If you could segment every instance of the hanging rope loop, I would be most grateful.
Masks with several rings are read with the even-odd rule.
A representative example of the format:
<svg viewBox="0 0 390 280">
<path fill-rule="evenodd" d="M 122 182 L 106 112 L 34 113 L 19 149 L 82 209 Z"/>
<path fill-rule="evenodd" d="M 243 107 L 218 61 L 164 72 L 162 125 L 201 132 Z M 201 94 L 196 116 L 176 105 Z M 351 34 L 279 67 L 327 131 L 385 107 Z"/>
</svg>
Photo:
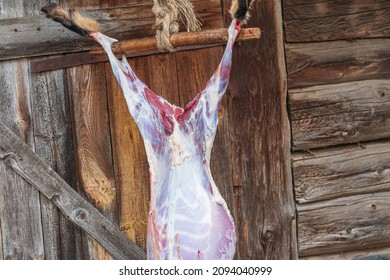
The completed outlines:
<svg viewBox="0 0 390 280">
<path fill-rule="evenodd" d="M 188 31 L 196 31 L 200 30 L 201 25 L 197 17 L 192 4 L 189 0 L 153 0 L 154 4 L 152 10 L 156 17 L 155 23 L 153 27 L 156 32 L 157 47 L 161 51 L 175 52 L 175 49 L 170 42 L 170 36 L 178 32 L 179 30 L 179 25 L 178 20 L 180 19 L 186 26 Z"/>
</svg>

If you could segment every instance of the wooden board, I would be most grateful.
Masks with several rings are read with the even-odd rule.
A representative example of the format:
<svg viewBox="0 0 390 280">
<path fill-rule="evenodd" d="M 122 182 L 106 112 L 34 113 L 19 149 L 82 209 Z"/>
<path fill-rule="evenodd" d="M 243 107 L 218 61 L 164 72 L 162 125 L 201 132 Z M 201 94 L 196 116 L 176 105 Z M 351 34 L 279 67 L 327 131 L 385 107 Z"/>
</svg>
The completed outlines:
<svg viewBox="0 0 390 280">
<path fill-rule="evenodd" d="M 390 78 L 390 39 L 373 39 L 369 40 L 339 41 L 330 42 L 310 43 L 286 44 L 286 51 L 288 75 L 288 87 L 293 88 L 317 85 L 339 83 L 353 81 L 371 79 L 386 79 Z"/>
<path fill-rule="evenodd" d="M 290 90 L 289 95 L 290 115 L 292 127 L 293 141 L 293 150 L 309 149 L 334 145 L 373 140 L 390 137 L 390 80 L 369 80 L 363 81 L 310 87 L 301 89 Z"/>
<path fill-rule="evenodd" d="M 39 193 L 7 167 L 3 166 L 4 174 L 10 177 L 14 176 L 15 180 L 7 179 L 9 191 L 4 195 L 13 203 L 9 205 L 1 204 L 6 206 L 7 210 L 4 215 L 17 216 L 11 223 L 2 222 L 4 258 L 30 259 L 53 258 L 58 257 L 51 246 L 62 246 L 61 259 L 76 253 L 69 253 L 74 249 L 70 249 L 71 245 L 67 246 L 67 237 L 59 239 L 58 225 L 49 223 L 56 219 L 58 210 L 53 208 L 43 197 L 39 197 Z M 26 59 L 2 63 L 1 75 L 6 78 L 1 82 L 2 86 L 0 97 L 1 106 L 0 113 L 2 121 L 15 132 L 31 147 L 36 147 L 38 152 L 42 152 L 40 144 L 42 139 L 33 133 L 37 127 L 33 120 L 40 120 L 36 113 L 33 103 L 37 100 L 35 94 L 35 88 L 30 82 L 29 65 Z M 40 7 L 47 4 L 47 0 L 36 0 L 34 1 L 2 1 L 0 17 L 2 23 L 10 21 L 14 18 L 33 17 L 40 15 Z M 67 230 L 68 224 L 62 224 L 59 230 L 62 230 L 62 234 L 70 233 L 71 229 Z M 16 33 L 13 29 L 6 31 L 11 34 Z M 12 41 L 16 36 L 7 37 Z M 54 245 L 57 239 L 61 244 Z M 50 81 L 51 73 L 46 75 Z M 7 33 L 2 33 L 5 40 Z M 56 168 L 61 169 L 60 163 Z M 45 120 L 52 124 L 52 120 Z M 71 234 L 68 238 L 74 238 Z"/>
<path fill-rule="evenodd" d="M 124 96 L 115 78 L 112 73 L 111 67 L 107 62 L 106 66 L 107 78 L 107 87 L 112 145 L 113 158 L 117 190 L 119 207 L 119 224 L 121 231 L 134 241 L 142 248 L 146 250 L 146 233 L 148 218 L 150 192 L 149 181 L 149 168 L 143 143 L 141 136 L 135 123 L 129 113 Z M 159 70 L 156 65 L 151 66 L 148 62 L 148 57 L 143 58 L 137 58 L 130 61 L 131 66 L 140 78 L 152 88 L 152 90 L 157 90 L 149 83 L 148 70 L 148 65 L 154 69 Z M 169 83 L 170 79 L 165 80 Z M 167 73 L 163 71 L 160 73 Z"/>
<path fill-rule="evenodd" d="M 64 73 L 61 69 L 56 71 L 34 74 L 30 76 L 31 101 L 34 136 L 34 141 L 35 153 L 44 161 L 49 165 L 69 184 L 76 188 L 74 157 L 70 111 L 67 91 L 65 90 Z M 45 246 L 45 259 L 81 259 L 81 234 L 80 230 L 70 223 L 60 212 L 55 205 L 44 196 L 41 196 L 41 210 L 43 231 Z"/>
<path fill-rule="evenodd" d="M 314 202 L 344 196 L 348 196 L 386 191 L 390 191 L 390 142 L 386 141 L 374 142 L 357 145 L 353 145 L 321 150 L 314 150 L 310 152 L 293 153 L 293 167 L 295 192 L 296 200 L 300 203 Z"/>
<path fill-rule="evenodd" d="M 256 1 L 253 9 L 251 18 L 248 25 L 261 27 L 264 35 L 259 41 L 242 43 L 235 48 L 232 73 L 228 93 L 228 105 L 233 173 L 233 184 L 235 188 L 235 203 L 238 238 L 238 249 L 237 258 L 242 259 L 292 259 L 297 258 L 295 218 L 290 161 L 290 131 L 287 117 L 286 98 L 286 78 L 284 58 L 281 6 L 280 1 Z M 224 11 L 230 6 L 230 1 L 226 1 Z M 229 15 L 226 19 L 226 24 L 230 23 Z"/>
<path fill-rule="evenodd" d="M 112 159 L 110 134 L 107 104 L 107 98 L 105 76 L 105 68 L 104 64 L 95 64 L 72 68 L 67 71 L 68 90 L 71 101 L 76 164 L 79 190 L 86 195 L 95 206 L 110 220 L 116 225 L 118 222 L 118 217 L 116 199 L 116 190 Z M 102 248 L 93 240 L 89 240 L 87 253 L 88 259 L 110 259 L 110 256 L 106 254 Z"/>
<path fill-rule="evenodd" d="M 0 19 L 0 34 L 2 34 L 2 40 L 0 44 L 0 60 L 37 56 L 78 52 L 88 50 L 97 45 L 93 40 L 82 37 L 64 28 L 58 23 L 44 17 L 42 12 L 40 16 L 18 18 Z M 78 1 L 77 7 L 90 7 L 94 5 L 95 9 L 91 9 L 82 11 L 83 14 L 94 19 L 98 20 L 102 32 L 119 40 L 138 38 L 155 35 L 152 27 L 155 21 L 151 3 L 137 4 L 133 4 L 117 7 L 96 8 L 97 1 L 87 2 L 83 3 Z M 192 3 L 194 3 L 195 10 L 202 19 L 203 29 L 222 27 L 220 0 L 197 0 Z"/>
<path fill-rule="evenodd" d="M 320 202 L 297 205 L 298 219 L 298 227 L 299 255 L 303 257 L 313 255 L 337 253 L 349 250 L 353 248 L 365 249 L 383 247 L 388 247 L 390 244 L 389 236 L 390 232 L 390 192 L 378 192 L 374 193 L 337 198 Z"/>
<path fill-rule="evenodd" d="M 355 259 L 353 260 L 363 259 L 384 260 L 384 259 L 389 260 L 390 258 L 390 247 L 381 247 L 377 248 L 364 250 L 349 251 L 339 252 L 332 254 L 327 254 L 312 256 L 308 256 L 301 259 L 322 260 L 342 260 L 349 259 L 347 260 Z"/>
<path fill-rule="evenodd" d="M 39 193 L 31 187 L 11 169 L 0 162 L 0 204 L 3 250 L 3 255 L 4 259 L 42 259 L 45 257 L 44 252 L 43 237 L 41 221 Z M 16 61 L 14 62 L 0 63 L 0 119 L 31 147 L 33 146 L 30 99 L 27 63 L 24 61 Z"/>
<path fill-rule="evenodd" d="M 353 39 L 366 38 L 379 38 L 390 37 L 390 2 L 385 0 L 374 0 L 362 1 L 358 0 L 342 1 L 335 1 L 331 0 L 321 1 L 283 0 L 284 19 L 287 42 L 306 42 Z"/>
<path fill-rule="evenodd" d="M 3 245 L 2 246 L 3 241 L 1 231 L 2 231 L 1 222 L 1 218 L 0 220 L 0 260 L 3 260 L 4 259 L 3 254 L 3 247 L 2 249 Z M 2 175 L 1 177 L 0 175 L 0 180 L 3 179 Z M 0 168 L 3 168 L 3 165 L 0 165 Z M 3 183 L 2 181 L 1 183 Z"/>
</svg>

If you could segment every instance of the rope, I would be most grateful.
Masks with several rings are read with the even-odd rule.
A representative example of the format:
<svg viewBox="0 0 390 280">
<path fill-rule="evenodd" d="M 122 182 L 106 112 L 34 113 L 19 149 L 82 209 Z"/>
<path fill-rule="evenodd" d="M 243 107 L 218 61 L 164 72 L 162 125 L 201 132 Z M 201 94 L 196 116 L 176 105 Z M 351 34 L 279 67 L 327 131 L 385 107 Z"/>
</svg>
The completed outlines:
<svg viewBox="0 0 390 280">
<path fill-rule="evenodd" d="M 155 23 L 153 27 L 156 31 L 157 48 L 161 51 L 175 52 L 175 49 L 170 42 L 170 36 L 175 33 L 179 32 L 179 25 L 178 21 L 179 19 L 184 22 L 187 27 L 187 31 L 196 31 L 200 30 L 201 25 L 196 16 L 192 3 L 187 0 L 153 0 L 154 4 L 152 10 L 156 17 Z"/>
</svg>

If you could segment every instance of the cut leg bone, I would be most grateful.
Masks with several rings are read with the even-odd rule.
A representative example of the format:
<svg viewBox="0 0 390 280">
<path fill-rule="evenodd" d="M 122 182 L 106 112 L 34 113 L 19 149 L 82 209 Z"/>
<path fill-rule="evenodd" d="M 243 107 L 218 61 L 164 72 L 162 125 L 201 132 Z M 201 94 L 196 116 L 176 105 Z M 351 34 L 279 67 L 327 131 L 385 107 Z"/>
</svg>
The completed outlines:
<svg viewBox="0 0 390 280">
<path fill-rule="evenodd" d="M 233 259 L 235 252 L 236 237 L 234 221 L 225 201 L 221 196 L 213 180 L 210 170 L 210 155 L 217 128 L 218 118 L 218 110 L 221 99 L 226 90 L 230 74 L 232 59 L 232 51 L 235 39 L 240 31 L 241 22 L 234 18 L 228 32 L 229 38 L 225 52 L 219 66 L 202 91 L 183 109 L 170 104 L 169 102 L 153 93 L 143 82 L 138 79 L 124 57 L 120 62 L 113 54 L 111 46 L 116 40 L 108 37 L 98 32 L 93 32 L 89 35 L 102 45 L 109 57 L 113 72 L 123 91 L 130 113 L 137 124 L 143 138 L 150 168 L 151 180 L 151 198 L 148 224 L 147 251 L 148 259 Z"/>
</svg>

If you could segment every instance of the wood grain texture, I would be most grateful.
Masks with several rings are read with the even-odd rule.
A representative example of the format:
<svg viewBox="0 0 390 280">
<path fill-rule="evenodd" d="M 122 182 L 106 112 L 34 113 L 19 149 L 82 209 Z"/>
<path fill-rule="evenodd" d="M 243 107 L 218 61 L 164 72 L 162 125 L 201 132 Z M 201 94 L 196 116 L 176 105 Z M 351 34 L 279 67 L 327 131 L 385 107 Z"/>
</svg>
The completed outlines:
<svg viewBox="0 0 390 280">
<path fill-rule="evenodd" d="M 2 229 L 3 255 L 3 259 L 41 259 L 45 258 L 44 240 L 42 230 L 42 222 L 40 210 L 40 200 L 39 193 L 33 189 L 21 178 L 0 161 L 0 181 L 2 181 L 0 193 L 0 214 L 1 212 L 0 222 Z M 29 72 L 28 62 L 25 60 L 19 60 L 15 61 L 1 63 L 0 70 L 0 119 L 9 127 L 26 143 L 33 149 L 34 145 L 32 119 L 31 114 Z M 35 16 L 39 14 L 39 6 L 46 5 L 48 1 L 44 0 L 26 1 L 14 1 L 0 0 L 0 19 L 6 21 L 10 18 L 25 17 Z"/>
<path fill-rule="evenodd" d="M 0 158 L 7 164 L 8 172 L 13 175 L 22 177 L 33 186 L 53 202 L 64 214 L 67 218 L 79 226 L 89 234 L 96 240 L 116 259 L 144 259 L 146 256 L 142 250 L 122 234 L 116 226 L 115 226 L 94 207 L 84 199 L 71 187 L 50 167 L 41 161 L 36 155 L 24 142 L 2 123 L 0 122 L 0 154 Z M 30 237 L 29 242 L 37 240 Z M 15 173 L 10 173 L 12 169 Z M 30 212 L 32 206 L 30 202 Z M 6 217 L 12 217 L 11 214 Z M 27 244 L 22 245 L 27 247 Z"/>
<path fill-rule="evenodd" d="M 0 206 L 3 246 L 3 255 L 4 259 L 43 259 L 44 255 L 43 236 L 42 232 L 39 193 L 30 187 L 27 183 L 8 167 L 0 162 Z M 14 62 L 0 63 L 0 119 L 9 127 L 24 141 L 31 147 L 33 147 L 31 120 L 30 93 L 29 88 L 27 63 L 24 61 L 16 61 Z"/>
<path fill-rule="evenodd" d="M 112 73 L 111 66 L 106 63 L 107 81 L 107 89 L 109 101 L 109 108 L 113 158 L 116 181 L 117 185 L 119 207 L 119 224 L 121 231 L 142 248 L 146 250 L 146 235 L 148 216 L 150 195 L 149 178 L 149 169 L 142 138 L 135 123 L 129 113 L 124 96 L 115 78 Z M 147 68 L 152 69 L 157 65 L 148 64 L 148 57 L 130 60 L 130 64 L 139 77 L 142 80 L 154 89 L 147 78 Z M 165 81 L 169 82 L 170 78 Z M 160 72 L 163 69 L 159 68 Z"/>
<path fill-rule="evenodd" d="M 97 102 L 95 96 L 99 94 L 105 96 L 105 85 L 100 82 L 105 80 L 105 74 L 98 71 L 94 71 L 89 68 L 84 68 L 83 67 L 70 69 L 65 73 L 66 77 L 66 88 L 70 100 L 71 114 L 73 122 L 73 131 L 72 131 L 75 148 L 73 155 L 76 159 L 75 169 L 73 174 L 77 176 L 75 183 L 79 192 L 88 197 L 91 202 L 112 222 L 117 222 L 112 218 L 115 214 L 110 206 L 115 194 L 113 183 L 113 178 L 106 177 L 114 174 L 110 171 L 110 156 L 106 157 L 102 145 L 108 146 L 109 151 L 110 145 L 102 134 L 106 133 L 104 123 L 107 127 L 107 113 L 104 106 L 106 102 L 106 98 L 99 98 Z M 81 247 L 79 253 L 84 259 L 111 259 L 111 257 L 99 243 L 91 238 L 87 233 L 83 232 L 81 238 Z M 73 6 L 77 8 L 86 7 L 92 7 L 99 8 L 101 5 L 100 0 L 84 0 L 76 2 L 68 1 L 64 4 L 61 0 L 59 5 L 66 5 Z M 102 114 L 102 120 L 96 119 L 96 115 Z M 98 126 L 102 124 L 101 128 Z"/>
<path fill-rule="evenodd" d="M 293 154 L 293 165 L 295 192 L 296 200 L 300 203 L 314 202 L 344 196 L 348 196 L 386 191 L 390 191 L 390 143 L 387 141 L 373 142 L 357 145 L 352 145 L 320 150 L 313 150 L 311 154 L 303 152 Z"/>
<path fill-rule="evenodd" d="M 0 260 L 3 260 L 4 259 L 3 254 L 3 250 L 2 246 L 3 247 L 2 243 L 3 243 L 2 235 L 1 230 L 2 232 L 1 222 L 1 218 L 0 221 Z M 0 176 L 0 180 L 4 178 L 5 177 Z M 0 165 L 0 168 L 3 168 L 3 165 Z M 0 183 L 4 183 L 2 182 L 0 182 Z"/>
<path fill-rule="evenodd" d="M 309 43 L 286 44 L 286 51 L 288 75 L 288 87 L 293 88 L 317 85 L 338 83 L 361 80 L 372 79 L 386 79 L 390 78 L 390 39 L 372 39 L 368 40 L 340 41 L 329 42 Z"/>
<path fill-rule="evenodd" d="M 89 52 L 81 52 L 79 53 L 74 53 L 68 54 L 61 56 L 55 56 L 41 59 L 37 60 L 32 64 L 31 69 L 33 73 L 60 69 L 78 66 L 95 63 L 104 62 L 108 61 L 108 55 L 94 55 Z M 138 57 L 148 56 L 155 55 L 163 53 L 155 48 L 154 50 L 129 53 L 125 55 L 128 59 Z M 219 46 L 225 45 L 222 43 L 219 44 L 209 45 L 202 45 L 179 47 L 176 50 L 176 52 L 194 50 Z"/>
<path fill-rule="evenodd" d="M 347 1 L 337 1 L 329 0 L 317 2 L 313 1 L 289 0 L 283 0 L 285 30 L 287 42 L 306 42 L 353 39 L 366 38 L 377 38 L 390 37 L 390 2 L 385 0 L 375 0 L 361 1 L 357 0 Z"/>
<path fill-rule="evenodd" d="M 286 98 L 286 78 L 284 58 L 281 6 L 281 2 L 277 0 L 273 1 L 256 1 L 248 26 L 260 26 L 263 32 L 263 36 L 259 41 L 243 43 L 234 50 L 234 56 L 232 73 L 228 95 L 228 104 L 233 173 L 233 182 L 235 189 L 236 214 L 238 235 L 238 259 L 293 259 L 297 257 L 296 231 L 290 160 L 290 131 L 287 117 Z M 230 6 L 230 1 L 225 1 L 225 9 Z M 227 18 L 226 23 L 231 21 Z"/>
<path fill-rule="evenodd" d="M 65 89 L 64 74 L 64 70 L 57 70 L 57 71 L 34 74 L 30 76 L 31 92 L 31 101 L 34 136 L 34 142 L 35 152 L 44 162 L 50 166 L 70 185 L 75 188 L 76 186 L 74 156 L 70 111 L 67 93 Z M 82 259 L 81 240 L 81 231 L 76 227 L 63 216 L 54 204 L 42 195 L 41 200 L 42 223 L 45 246 L 45 259 Z"/>
<path fill-rule="evenodd" d="M 0 44 L 0 60 L 11 59 L 26 57 L 70 53 L 84 51 L 96 47 L 96 43 L 90 39 L 82 37 L 64 28 L 58 23 L 46 18 L 42 15 L 20 18 L 0 19 L 0 32 L 3 38 Z M 102 32 L 119 40 L 132 39 L 155 35 L 152 27 L 155 21 L 151 3 L 146 3 L 142 4 L 133 4 L 117 7 L 96 8 L 82 11 L 82 14 L 98 21 Z M 222 27 L 220 0 L 198 0 L 193 2 L 195 10 L 202 19 L 203 29 Z M 83 7 L 82 2 L 78 2 L 78 7 Z M 91 5 L 96 6 L 97 3 Z"/>
<path fill-rule="evenodd" d="M 228 42 L 228 28 L 219 28 L 217 29 L 209 29 L 204 31 L 184 32 L 175 33 L 170 38 L 170 42 L 175 49 L 186 47 L 195 46 L 193 47 L 199 46 L 225 44 Z M 113 46 L 113 52 L 117 54 L 124 54 L 126 55 L 140 53 L 155 51 L 157 50 L 157 42 L 155 37 L 146 37 L 144 38 L 120 41 Z M 238 35 L 235 42 L 240 42 L 259 39 L 261 36 L 261 32 L 259 28 L 243 28 Z M 97 55 L 106 54 L 103 48 L 99 47 L 90 51 L 91 55 Z"/>
<path fill-rule="evenodd" d="M 378 192 L 374 193 L 336 198 L 335 199 L 301 205 L 297 205 L 298 219 L 298 227 L 299 255 L 303 257 L 313 255 L 337 253 L 355 248 L 366 249 L 382 247 L 389 247 L 390 241 L 388 237 L 390 233 L 390 192 Z"/>
<path fill-rule="evenodd" d="M 0 7 L 2 7 L 1 11 L 0 12 L 0 19 L 5 19 L 23 17 L 35 16 L 40 14 L 40 8 L 44 5 L 48 5 L 50 2 L 50 0 L 36 0 L 32 1 L 26 0 L 14 1 L 4 0 L 0 0 Z"/>
<path fill-rule="evenodd" d="M 390 257 L 390 247 L 380 247 L 378 248 L 362 250 L 338 252 L 333 254 L 326 254 L 311 256 L 304 257 L 301 259 L 318 260 L 350 260 L 369 259 L 367 258 L 374 259 L 379 259 L 377 260 L 383 259 L 386 257 L 387 261 Z"/>
<path fill-rule="evenodd" d="M 70 68 L 67 72 L 68 90 L 71 100 L 74 139 L 76 163 L 79 190 L 86 195 L 91 202 L 114 224 L 118 224 L 118 216 L 116 200 L 116 190 L 112 159 L 110 133 L 107 105 L 107 98 L 105 76 L 105 68 L 104 64 L 95 64 L 74 68 Z M 89 259 L 106 259 L 111 257 L 104 253 L 95 242 L 91 240 L 88 245 L 88 251 Z"/>
<path fill-rule="evenodd" d="M 390 80 L 369 80 L 364 81 L 344 83 L 340 84 L 309 87 L 300 89 L 290 90 L 289 95 L 290 115 L 292 127 L 293 145 L 294 150 L 308 149 L 350 143 L 380 139 L 390 137 Z"/>
<path fill-rule="evenodd" d="M 111 219 L 115 220 L 115 215 L 112 211 L 115 204 L 115 185 L 112 165 L 108 115 L 104 64 L 95 64 L 69 69 L 67 73 L 68 89 L 71 100 L 77 164 L 80 179 L 79 184 L 83 187 L 86 194 L 99 209 L 109 215 Z"/>
</svg>

